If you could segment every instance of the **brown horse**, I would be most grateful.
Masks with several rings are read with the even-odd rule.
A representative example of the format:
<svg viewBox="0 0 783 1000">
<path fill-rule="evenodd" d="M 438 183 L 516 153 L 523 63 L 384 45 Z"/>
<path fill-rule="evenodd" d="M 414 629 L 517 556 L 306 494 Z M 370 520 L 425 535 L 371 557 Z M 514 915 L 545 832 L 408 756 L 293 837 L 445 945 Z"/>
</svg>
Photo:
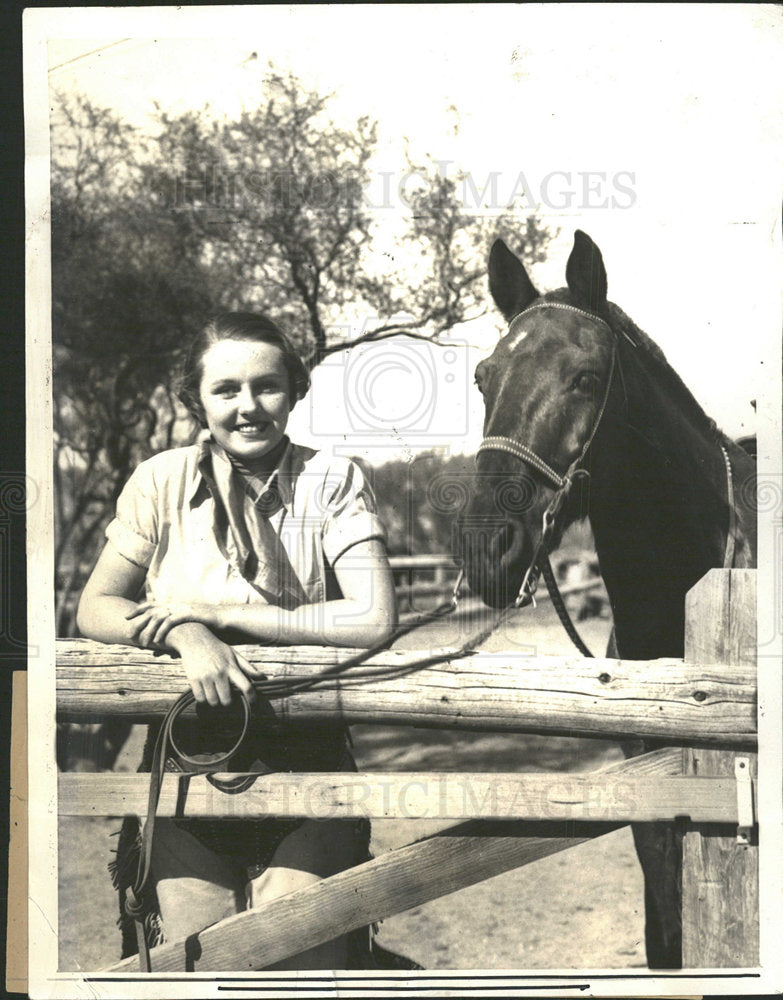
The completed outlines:
<svg viewBox="0 0 783 1000">
<path fill-rule="evenodd" d="M 566 270 L 567 287 L 540 296 L 517 257 L 499 240 L 493 245 L 489 265 L 491 294 L 510 326 L 490 358 L 477 365 L 476 382 L 486 401 L 485 438 L 477 456 L 478 477 L 462 521 L 462 554 L 470 587 L 494 608 L 523 602 L 538 572 L 545 510 L 555 546 L 566 525 L 588 515 L 614 618 L 616 651 L 610 643 L 610 654 L 631 660 L 683 656 L 685 594 L 711 567 L 755 565 L 755 462 L 709 419 L 655 344 L 607 296 L 607 277 L 600 251 L 587 235 L 577 230 Z M 645 881 L 647 959 L 651 968 L 677 968 L 681 966 L 680 844 L 671 824 L 644 824 L 633 829 Z M 640 742 L 626 752 L 642 750 Z"/>
</svg>

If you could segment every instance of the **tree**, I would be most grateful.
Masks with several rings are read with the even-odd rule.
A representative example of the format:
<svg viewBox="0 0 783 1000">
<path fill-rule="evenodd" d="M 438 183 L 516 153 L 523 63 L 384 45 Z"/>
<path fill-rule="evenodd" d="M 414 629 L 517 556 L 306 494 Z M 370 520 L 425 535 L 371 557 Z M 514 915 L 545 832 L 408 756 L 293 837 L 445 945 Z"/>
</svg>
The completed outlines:
<svg viewBox="0 0 783 1000">
<path fill-rule="evenodd" d="M 109 113 L 79 98 L 60 104 L 52 141 L 52 270 L 55 463 L 55 567 L 57 583 L 57 626 L 61 635 L 72 632 L 74 600 L 97 553 L 101 533 L 121 487 L 138 460 L 171 443 L 176 410 L 166 372 L 170 370 L 185 335 L 213 305 L 209 279 L 146 193 L 139 147 L 133 130 Z"/>
<path fill-rule="evenodd" d="M 59 100 L 52 133 L 52 233 L 56 464 L 56 560 L 59 634 L 72 633 L 74 600 L 92 564 L 119 491 L 136 463 L 156 451 L 188 440 L 194 428 L 173 394 L 172 379 L 183 343 L 215 309 L 263 309 L 278 317 L 313 367 L 331 353 L 354 344 L 403 334 L 434 340 L 483 311 L 486 251 L 491 235 L 502 235 L 529 263 L 541 259 L 549 235 L 534 216 L 524 222 L 512 208 L 500 219 L 472 215 L 459 201 L 458 177 L 445 177 L 432 162 L 405 167 L 420 182 L 410 190 L 395 247 L 405 247 L 408 264 L 378 266 L 372 256 L 380 241 L 378 218 L 367 198 L 376 143 L 376 123 L 361 117 L 351 129 L 340 128 L 329 118 L 329 98 L 305 88 L 295 77 L 270 70 L 258 108 L 234 121 L 217 120 L 207 113 L 159 114 L 160 134 L 146 140 L 116 116 L 81 97 Z"/>
<path fill-rule="evenodd" d="M 191 111 L 177 117 L 161 115 L 160 155 L 149 168 L 148 184 L 176 217 L 189 245 L 201 243 L 202 257 L 219 277 L 225 302 L 235 307 L 266 307 L 285 320 L 314 368 L 328 354 L 354 344 L 404 334 L 434 339 L 482 311 L 487 241 L 500 231 L 532 262 L 539 260 L 549 235 L 534 216 L 530 218 L 520 247 L 520 217 L 512 210 L 491 220 L 472 214 L 459 201 L 458 176 L 448 177 L 432 161 L 417 165 L 409 159 L 402 176 L 421 181 L 404 192 L 407 228 L 399 235 L 399 243 L 419 258 L 414 275 L 399 268 L 370 269 L 368 260 L 379 224 L 366 195 L 372 179 L 371 160 L 375 150 L 377 124 L 362 116 L 350 131 L 339 127 L 326 116 L 329 98 L 305 89 L 298 79 L 272 70 L 266 77 L 263 103 L 234 122 L 217 122 Z M 360 330 L 346 335 L 346 318 L 361 317 Z"/>
</svg>

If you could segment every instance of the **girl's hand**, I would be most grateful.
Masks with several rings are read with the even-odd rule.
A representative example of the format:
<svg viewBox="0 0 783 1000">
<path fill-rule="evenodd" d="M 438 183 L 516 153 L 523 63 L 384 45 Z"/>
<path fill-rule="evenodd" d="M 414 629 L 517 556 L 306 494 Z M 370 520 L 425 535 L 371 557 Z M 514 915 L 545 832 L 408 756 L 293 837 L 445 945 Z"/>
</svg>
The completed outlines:
<svg viewBox="0 0 783 1000">
<path fill-rule="evenodd" d="M 181 602 L 157 602 L 147 601 L 139 604 L 125 616 L 127 620 L 133 622 L 133 637 L 138 644 L 144 648 L 165 649 L 167 636 L 175 626 L 189 622 L 197 622 L 210 627 L 219 627 L 216 608 L 208 604 Z"/>
<path fill-rule="evenodd" d="M 179 652 L 184 670 L 196 700 L 213 706 L 232 704 L 231 684 L 245 694 L 249 701 L 254 701 L 255 693 L 251 678 L 261 676 L 260 672 L 243 656 L 235 649 L 219 639 L 207 628 L 199 624 L 188 623 L 172 627 L 168 642 L 168 646 Z"/>
</svg>

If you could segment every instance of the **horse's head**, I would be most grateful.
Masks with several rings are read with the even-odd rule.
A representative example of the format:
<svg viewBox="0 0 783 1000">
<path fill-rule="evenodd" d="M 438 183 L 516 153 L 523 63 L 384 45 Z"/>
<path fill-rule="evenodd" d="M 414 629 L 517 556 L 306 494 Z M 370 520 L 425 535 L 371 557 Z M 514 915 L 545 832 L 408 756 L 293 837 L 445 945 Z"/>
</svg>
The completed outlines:
<svg viewBox="0 0 783 1000">
<path fill-rule="evenodd" d="M 600 252 L 589 237 L 577 230 L 566 272 L 567 288 L 539 297 L 519 259 L 499 240 L 492 247 L 489 264 L 491 294 L 510 326 L 489 358 L 479 363 L 474 377 L 485 402 L 484 440 L 477 456 L 478 476 L 461 524 L 462 553 L 470 587 L 490 606 L 506 607 L 517 599 L 524 576 L 534 561 L 542 537 L 545 513 L 550 522 L 553 543 L 568 523 L 587 513 L 582 468 L 590 464 L 588 451 L 608 397 L 615 357 L 614 337 L 607 324 L 607 280 Z"/>
</svg>

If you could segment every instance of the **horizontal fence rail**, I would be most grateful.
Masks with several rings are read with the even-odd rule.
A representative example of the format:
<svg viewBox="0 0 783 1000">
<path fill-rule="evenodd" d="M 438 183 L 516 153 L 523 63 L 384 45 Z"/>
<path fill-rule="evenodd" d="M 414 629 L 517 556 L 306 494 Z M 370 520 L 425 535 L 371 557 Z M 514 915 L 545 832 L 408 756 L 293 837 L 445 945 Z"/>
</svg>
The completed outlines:
<svg viewBox="0 0 783 1000">
<path fill-rule="evenodd" d="M 478 653 L 390 679 L 354 680 L 348 670 L 331 689 L 301 692 L 272 702 L 273 713 L 283 721 L 329 721 L 500 731 L 539 732 L 612 738 L 631 736 L 749 748 L 756 745 L 756 667 L 688 663 L 678 659 L 638 661 L 568 657 L 531 657 L 508 653 Z M 114 715 L 142 718 L 164 714 L 187 686 L 179 661 L 124 645 L 107 645 L 87 640 L 57 640 L 57 705 L 59 718 L 74 720 Z M 324 647 L 273 647 L 243 646 L 238 649 L 269 678 L 309 677 L 351 655 L 351 651 Z M 401 670 L 434 654 L 433 650 L 387 651 L 372 658 L 367 665 Z"/>
<path fill-rule="evenodd" d="M 452 593 L 459 571 L 454 562 L 448 555 L 430 554 L 391 556 L 389 562 L 393 573 L 397 598 L 403 605 L 419 598 L 433 598 L 444 599 Z M 464 592 L 466 586 L 463 582 L 460 593 Z"/>
<path fill-rule="evenodd" d="M 182 777 L 172 772 L 164 776 L 157 812 L 161 816 L 243 819 L 266 816 L 321 819 L 344 818 L 424 819 L 563 820 L 646 822 L 689 818 L 692 822 L 737 824 L 739 816 L 736 778 L 624 776 L 612 778 L 597 774 L 407 772 L 403 773 L 280 773 L 255 775 L 253 785 L 239 794 L 222 792 L 202 775 Z M 148 806 L 149 776 L 144 774 L 67 774 L 59 776 L 59 814 L 79 816 L 121 816 L 128 813 L 144 815 Z"/>
</svg>

